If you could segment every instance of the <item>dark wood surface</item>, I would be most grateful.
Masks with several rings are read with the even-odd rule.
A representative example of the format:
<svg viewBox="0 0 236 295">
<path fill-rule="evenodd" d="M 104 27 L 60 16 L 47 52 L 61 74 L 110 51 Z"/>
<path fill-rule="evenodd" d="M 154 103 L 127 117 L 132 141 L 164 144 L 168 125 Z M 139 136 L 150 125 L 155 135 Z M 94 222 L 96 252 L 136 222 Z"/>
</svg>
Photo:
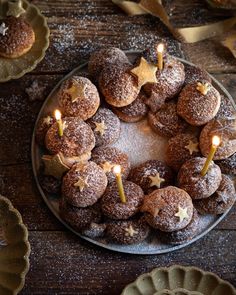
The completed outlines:
<svg viewBox="0 0 236 295">
<path fill-rule="evenodd" d="M 33 3 L 37 5 L 47 17 L 51 32 L 51 44 L 44 60 L 34 71 L 17 81 L 0 84 L 0 193 L 8 197 L 22 214 L 23 218 L 29 229 L 29 238 L 31 243 L 32 251 L 30 259 L 31 267 L 26 279 L 26 284 L 21 294 L 27 295 L 62 294 L 97 294 L 112 295 L 120 294 L 124 286 L 135 279 L 139 275 L 156 267 L 178 264 L 199 266 L 206 270 L 215 272 L 225 279 L 236 285 L 236 255 L 235 251 L 236 233 L 236 212 L 235 207 L 221 224 L 204 238 L 189 247 L 169 254 L 149 256 L 135 256 L 116 253 L 96 247 L 80 239 L 66 229 L 57 221 L 44 203 L 36 187 L 32 173 L 30 157 L 30 143 L 35 120 L 45 97 L 55 84 L 65 74 L 87 58 L 91 52 L 98 48 L 112 45 L 127 50 L 141 50 L 162 39 L 167 42 L 170 53 L 183 57 L 205 68 L 216 76 L 234 97 L 236 89 L 236 62 L 228 50 L 218 43 L 217 38 L 193 44 L 179 44 L 159 21 L 151 16 L 144 16 L 128 17 L 109 0 L 34 0 Z M 222 13 L 210 12 L 204 1 L 197 0 L 191 1 L 166 1 L 166 6 L 172 15 L 172 21 L 179 26 L 183 26 L 192 22 L 204 23 L 211 20 L 222 19 Z M 27 96 L 25 89 L 34 81 L 38 81 L 39 85 L 45 88 L 41 96 L 43 100 L 33 100 Z M 183 9 L 189 12 L 183 16 Z"/>
</svg>

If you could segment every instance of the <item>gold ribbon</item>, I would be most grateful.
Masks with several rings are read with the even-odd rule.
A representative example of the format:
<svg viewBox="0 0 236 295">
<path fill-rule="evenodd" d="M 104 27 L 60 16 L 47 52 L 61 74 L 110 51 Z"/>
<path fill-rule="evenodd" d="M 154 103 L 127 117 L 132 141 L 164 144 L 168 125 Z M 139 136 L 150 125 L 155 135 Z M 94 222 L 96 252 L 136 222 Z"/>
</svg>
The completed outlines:
<svg viewBox="0 0 236 295">
<path fill-rule="evenodd" d="M 165 9 L 162 4 L 162 0 L 142 0 L 138 3 L 130 1 L 118 0 L 112 0 L 114 3 L 124 10 L 127 14 L 131 15 L 135 15 L 146 14 L 148 13 L 160 18 L 160 19 L 169 29 L 176 38 L 183 42 L 188 43 L 192 43 L 206 39 L 217 35 L 222 34 L 230 30 L 236 23 L 236 16 L 225 20 L 210 24 L 206 25 L 192 27 L 180 28 L 175 28 L 171 23 Z"/>
</svg>

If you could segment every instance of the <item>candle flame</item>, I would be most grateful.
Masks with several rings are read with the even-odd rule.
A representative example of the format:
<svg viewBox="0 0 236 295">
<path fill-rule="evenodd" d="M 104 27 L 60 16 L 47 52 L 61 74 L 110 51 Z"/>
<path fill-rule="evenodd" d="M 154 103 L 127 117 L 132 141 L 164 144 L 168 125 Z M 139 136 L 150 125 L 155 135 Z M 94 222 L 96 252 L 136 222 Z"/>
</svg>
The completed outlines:
<svg viewBox="0 0 236 295">
<path fill-rule="evenodd" d="M 57 121 L 61 119 L 61 112 L 59 110 L 55 110 L 55 117 Z"/>
<path fill-rule="evenodd" d="M 157 52 L 160 53 L 162 53 L 164 50 L 164 44 L 160 43 L 161 44 L 158 44 L 157 48 Z"/>
<path fill-rule="evenodd" d="M 121 166 L 119 165 L 115 165 L 113 169 L 113 172 L 116 174 L 120 174 L 121 172 Z"/>
<path fill-rule="evenodd" d="M 212 145 L 216 147 L 218 147 L 220 144 L 220 138 L 217 136 L 213 136 L 212 141 Z"/>
</svg>

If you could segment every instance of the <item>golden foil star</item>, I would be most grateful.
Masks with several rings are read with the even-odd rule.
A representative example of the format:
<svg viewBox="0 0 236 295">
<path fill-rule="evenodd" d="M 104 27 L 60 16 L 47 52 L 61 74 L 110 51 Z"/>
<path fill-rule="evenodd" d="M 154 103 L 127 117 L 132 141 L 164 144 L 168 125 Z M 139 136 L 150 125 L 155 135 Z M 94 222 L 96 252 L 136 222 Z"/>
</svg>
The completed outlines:
<svg viewBox="0 0 236 295">
<path fill-rule="evenodd" d="M 138 86 L 141 87 L 147 83 L 156 83 L 157 81 L 156 74 L 157 68 L 155 65 L 151 64 L 150 64 L 142 57 L 140 61 L 140 62 L 139 66 L 131 70 L 131 73 L 137 77 L 138 81 Z"/>
<path fill-rule="evenodd" d="M 197 84 L 197 88 L 196 88 L 201 94 L 206 95 L 210 89 L 210 84 L 208 83 L 203 84 L 203 83 L 198 82 Z"/>
<path fill-rule="evenodd" d="M 194 154 L 192 153 L 195 152 L 199 152 L 199 148 L 198 147 L 199 143 L 197 142 L 198 143 L 194 143 L 194 142 L 190 140 L 188 145 L 184 147 L 189 150 L 190 155 Z"/>
<path fill-rule="evenodd" d="M 179 205 L 178 210 L 178 211 L 175 215 L 177 218 L 178 216 L 180 220 L 178 221 L 182 222 L 184 219 L 189 217 L 189 216 L 187 212 L 187 208 L 181 208 Z"/>
<path fill-rule="evenodd" d="M 7 25 L 3 22 L 0 26 L 0 34 L 4 36 L 6 35 L 8 29 L 9 28 L 5 26 Z"/>
<path fill-rule="evenodd" d="M 76 83 L 74 84 L 70 87 L 70 88 L 66 90 L 66 94 L 67 92 L 71 97 L 72 103 L 76 102 L 80 98 L 84 98 L 85 94 L 86 85 L 85 85 L 81 83 Z"/>
<path fill-rule="evenodd" d="M 78 181 L 75 183 L 74 184 L 75 187 L 79 187 L 80 192 L 83 192 L 84 189 L 88 187 L 88 182 L 87 184 L 88 178 L 88 177 L 84 179 L 81 177 L 79 177 Z"/>
<path fill-rule="evenodd" d="M 45 117 L 43 120 L 43 124 L 47 125 L 48 127 L 52 122 L 53 118 L 49 116 Z"/>
<path fill-rule="evenodd" d="M 160 177 L 160 174 L 158 173 L 157 172 L 155 176 L 149 176 L 149 178 L 151 181 L 150 187 L 157 186 L 155 187 L 160 188 L 162 182 L 165 182 L 165 179 Z"/>
<path fill-rule="evenodd" d="M 128 236 L 132 237 L 136 234 L 138 234 L 138 231 L 134 230 L 133 226 L 131 225 L 127 228 L 125 228 L 126 234 L 125 232 L 125 236 L 127 236 L 128 238 Z"/>
<path fill-rule="evenodd" d="M 22 1 L 20 0 L 17 0 L 13 1 L 9 1 L 8 3 L 8 7 L 7 16 L 13 16 L 17 18 L 26 12 L 24 8 L 22 6 Z"/>
<path fill-rule="evenodd" d="M 101 123 L 97 122 L 93 122 L 96 126 L 95 130 L 93 131 L 96 131 L 100 133 L 102 137 L 104 135 L 105 131 L 107 128 L 103 120 Z"/>
<path fill-rule="evenodd" d="M 61 178 L 65 172 L 66 172 L 70 169 L 64 162 L 64 157 L 61 152 L 53 156 L 49 155 L 44 155 L 42 158 L 42 160 L 44 164 L 44 174 L 46 175 L 50 175 L 58 179 L 62 179 Z"/>
<path fill-rule="evenodd" d="M 101 165 L 103 170 L 104 170 L 105 174 L 106 173 L 112 172 L 111 171 L 114 166 L 114 165 L 109 162 L 105 161 L 107 162 L 105 162 Z"/>
</svg>

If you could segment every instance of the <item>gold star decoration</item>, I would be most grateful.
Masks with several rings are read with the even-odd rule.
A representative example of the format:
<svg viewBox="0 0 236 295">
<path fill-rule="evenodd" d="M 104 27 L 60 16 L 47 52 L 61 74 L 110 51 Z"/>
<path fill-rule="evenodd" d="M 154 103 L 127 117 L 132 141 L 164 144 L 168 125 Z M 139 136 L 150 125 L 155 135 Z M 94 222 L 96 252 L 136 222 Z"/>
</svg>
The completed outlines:
<svg viewBox="0 0 236 295">
<path fill-rule="evenodd" d="M 25 10 L 22 6 L 22 1 L 20 0 L 16 0 L 12 1 L 9 1 L 8 3 L 8 7 L 7 16 L 13 16 L 17 18 L 26 12 Z"/>
<path fill-rule="evenodd" d="M 103 170 L 104 170 L 105 174 L 106 173 L 112 172 L 111 171 L 114 166 L 114 164 L 110 164 L 112 163 L 105 161 L 107 162 L 105 162 L 101 165 Z"/>
<path fill-rule="evenodd" d="M 178 221 L 182 222 L 184 219 L 189 217 L 189 216 L 187 212 L 187 208 L 181 208 L 179 205 L 178 210 L 178 211 L 175 215 L 177 218 L 178 216 L 180 220 Z"/>
<path fill-rule="evenodd" d="M 197 142 L 198 143 L 194 143 L 194 142 L 190 140 L 187 146 L 184 147 L 188 150 L 189 150 L 190 155 L 194 154 L 192 153 L 195 152 L 199 152 L 199 148 L 198 147 L 199 143 Z"/>
<path fill-rule="evenodd" d="M 65 172 L 67 172 L 70 168 L 64 162 L 64 157 L 62 153 L 59 153 L 53 156 L 49 155 L 44 155 L 42 158 L 42 160 L 44 164 L 44 174 L 46 175 L 50 175 L 58 179 L 62 179 L 61 178 Z"/>
<path fill-rule="evenodd" d="M 80 192 L 83 192 L 84 189 L 88 187 L 88 181 L 87 183 L 88 179 L 88 178 L 87 176 L 84 180 L 82 177 L 79 177 L 78 181 L 75 183 L 74 184 L 75 187 L 79 187 Z"/>
<path fill-rule="evenodd" d="M 160 174 L 158 173 L 157 172 L 155 176 L 149 176 L 149 178 L 151 181 L 150 187 L 157 186 L 155 187 L 160 188 L 162 182 L 165 182 L 165 179 L 160 177 Z"/>
<path fill-rule="evenodd" d="M 138 81 L 138 86 L 141 87 L 147 83 L 156 83 L 157 81 L 156 74 L 157 68 L 155 65 L 151 64 L 150 64 L 142 57 L 140 61 L 140 62 L 139 66 L 132 69 L 131 72 L 131 73 L 137 77 Z"/>
<path fill-rule="evenodd" d="M 7 25 L 3 22 L 0 26 L 0 34 L 4 36 L 5 36 L 8 29 L 9 28 L 5 26 Z"/>
<path fill-rule="evenodd" d="M 52 121 L 52 117 L 48 116 L 43 119 L 43 124 L 47 125 L 48 127 L 50 125 Z"/>
<path fill-rule="evenodd" d="M 198 82 L 197 84 L 197 88 L 196 88 L 201 94 L 206 95 L 210 89 L 210 84 L 208 83 L 203 84 L 203 83 Z"/>
<path fill-rule="evenodd" d="M 107 128 L 103 120 L 102 122 L 98 123 L 100 122 L 93 122 L 96 126 L 95 131 L 99 132 L 101 135 L 102 137 L 104 135 L 105 131 Z"/>
<path fill-rule="evenodd" d="M 75 83 L 77 84 L 73 84 L 70 88 L 66 90 L 66 94 L 67 92 L 71 97 L 72 103 L 76 102 L 80 98 L 84 98 L 85 93 L 86 85 L 85 85 L 81 83 Z"/>
<path fill-rule="evenodd" d="M 125 228 L 125 233 L 126 231 L 125 236 L 129 237 L 128 236 L 132 237 L 136 234 L 138 234 L 138 231 L 134 230 L 133 226 L 131 225 L 127 228 Z"/>
</svg>

